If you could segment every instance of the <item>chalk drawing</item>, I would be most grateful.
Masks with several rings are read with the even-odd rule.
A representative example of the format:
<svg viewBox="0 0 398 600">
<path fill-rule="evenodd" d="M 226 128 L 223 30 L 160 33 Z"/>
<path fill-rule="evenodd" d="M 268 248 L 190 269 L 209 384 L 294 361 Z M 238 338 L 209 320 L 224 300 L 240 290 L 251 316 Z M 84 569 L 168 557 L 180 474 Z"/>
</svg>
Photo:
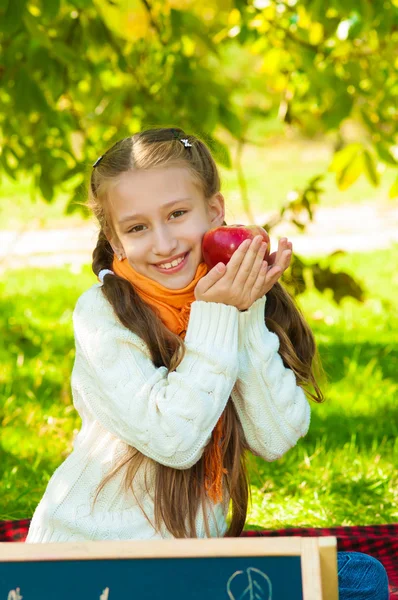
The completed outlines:
<svg viewBox="0 0 398 600">
<path fill-rule="evenodd" d="M 22 600 L 23 596 L 20 595 L 20 588 L 16 588 L 16 590 L 10 590 L 7 600 Z M 109 600 L 109 589 L 108 587 L 103 590 L 99 600 Z"/>
<path fill-rule="evenodd" d="M 227 592 L 230 600 L 272 600 L 272 584 L 270 578 L 260 570 L 250 566 L 246 571 L 248 583 L 243 592 L 236 596 L 232 593 L 231 588 L 233 582 L 237 583 L 238 582 L 242 585 L 247 580 L 244 571 L 236 571 L 229 579 L 227 583 Z"/>
<path fill-rule="evenodd" d="M 20 600 L 24 597 L 20 595 L 20 588 L 18 587 L 14 590 L 10 590 L 9 594 L 8 595 L 8 600 Z"/>
</svg>

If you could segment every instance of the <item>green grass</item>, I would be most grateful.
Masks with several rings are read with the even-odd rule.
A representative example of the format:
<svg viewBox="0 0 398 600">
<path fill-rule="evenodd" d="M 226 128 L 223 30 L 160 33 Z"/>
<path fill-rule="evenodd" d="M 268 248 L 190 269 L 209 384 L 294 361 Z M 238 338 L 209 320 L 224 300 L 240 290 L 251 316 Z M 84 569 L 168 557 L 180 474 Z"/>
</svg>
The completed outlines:
<svg viewBox="0 0 398 600">
<path fill-rule="evenodd" d="M 252 213 L 256 215 L 278 210 L 286 200 L 288 192 L 294 189 L 304 187 L 311 177 L 325 172 L 325 179 L 322 183 L 325 192 L 321 197 L 322 206 L 338 206 L 345 203 L 382 202 L 388 201 L 388 191 L 396 176 L 394 168 L 387 168 L 381 179 L 381 186 L 373 188 L 363 175 L 347 190 L 341 193 L 336 184 L 334 174 L 326 171 L 332 156 L 332 147 L 324 141 L 288 140 L 278 135 L 272 138 L 264 138 L 264 147 L 246 146 L 243 154 L 242 165 L 245 177 Z M 84 225 L 86 221 L 77 213 L 66 217 L 63 212 L 68 196 L 61 193 L 51 205 L 38 198 L 33 202 L 30 197 L 31 192 L 29 179 L 22 179 L 16 183 L 4 176 L 0 196 L 0 229 L 19 230 L 25 228 L 61 228 Z M 221 167 L 222 189 L 226 199 L 228 223 L 235 222 L 244 212 L 236 171 L 226 169 Z M 236 145 L 230 140 L 226 140 L 233 159 L 236 154 Z M 84 201 L 84 194 L 78 201 Z M 286 164 L 289 170 L 287 175 Z"/>
<path fill-rule="evenodd" d="M 253 502 L 245 528 L 271 528 L 295 526 L 322 526 L 388 523 L 398 521 L 398 417 L 397 394 L 398 385 L 397 310 L 398 277 L 393 268 L 398 259 L 398 245 L 391 250 L 335 257 L 335 267 L 347 269 L 358 277 L 369 292 L 364 305 L 347 298 L 338 308 L 329 296 L 310 290 L 297 299 L 314 331 L 329 381 L 324 390 L 327 401 L 319 405 L 312 402 L 312 419 L 309 433 L 299 444 L 278 461 L 269 464 L 254 456 L 249 457 Z M 79 295 L 95 281 L 88 265 L 79 275 L 66 269 L 8 271 L 0 286 L 0 324 L 2 335 L 0 346 L 0 415 L 1 432 L 0 449 L 0 519 L 30 518 L 43 493 L 50 476 L 71 450 L 73 436 L 81 424 L 72 405 L 70 391 L 70 375 L 74 358 L 71 318 L 74 305 Z"/>
</svg>

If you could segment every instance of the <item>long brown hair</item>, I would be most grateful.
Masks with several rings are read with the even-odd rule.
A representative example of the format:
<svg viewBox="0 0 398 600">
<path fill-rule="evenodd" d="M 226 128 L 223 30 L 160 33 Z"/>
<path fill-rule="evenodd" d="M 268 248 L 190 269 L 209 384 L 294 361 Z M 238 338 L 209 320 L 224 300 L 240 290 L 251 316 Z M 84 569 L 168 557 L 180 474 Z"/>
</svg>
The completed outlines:
<svg viewBox="0 0 398 600">
<path fill-rule="evenodd" d="M 93 253 L 92 269 L 97 276 L 101 269 L 111 269 L 115 253 L 107 239 L 115 234 L 107 200 L 110 183 L 114 183 L 121 174 L 129 170 L 157 168 L 173 165 L 186 167 L 200 186 L 207 201 L 220 190 L 220 179 L 216 165 L 206 144 L 195 136 L 185 134 L 181 129 L 158 128 L 144 131 L 119 141 L 106 152 L 93 168 L 89 189 L 89 206 L 98 220 L 100 227 L 97 245 Z M 154 526 L 158 531 L 163 523 L 169 532 L 176 538 L 196 537 L 195 521 L 198 510 L 202 507 L 206 535 L 210 536 L 205 506 L 210 506 L 203 486 L 205 458 L 211 450 L 211 440 L 199 461 L 189 469 L 179 470 L 156 463 L 130 445 L 124 457 L 106 476 L 97 488 L 94 505 L 103 486 L 125 466 L 124 486 L 126 491 L 131 490 L 142 508 L 141 504 L 134 492 L 133 482 L 138 470 L 152 463 L 155 472 L 154 493 Z M 320 363 L 313 335 L 293 299 L 281 284 L 277 283 L 267 295 L 265 321 L 268 329 L 278 335 L 280 342 L 279 351 L 285 366 L 293 370 L 299 383 L 313 401 L 322 402 L 323 397 L 314 374 L 314 366 Z M 106 277 L 101 289 L 122 324 L 143 339 L 147 345 L 155 367 L 165 366 L 169 373 L 175 370 L 184 358 L 185 346 L 181 338 L 169 330 L 128 281 L 115 275 Z M 231 501 L 231 520 L 226 536 L 239 537 L 245 523 L 250 489 L 245 458 L 247 447 L 242 427 L 230 396 L 224 413 L 222 455 L 223 465 L 227 471 L 224 481 L 227 499 Z M 186 139 L 191 146 L 184 145 L 180 139 Z"/>
</svg>

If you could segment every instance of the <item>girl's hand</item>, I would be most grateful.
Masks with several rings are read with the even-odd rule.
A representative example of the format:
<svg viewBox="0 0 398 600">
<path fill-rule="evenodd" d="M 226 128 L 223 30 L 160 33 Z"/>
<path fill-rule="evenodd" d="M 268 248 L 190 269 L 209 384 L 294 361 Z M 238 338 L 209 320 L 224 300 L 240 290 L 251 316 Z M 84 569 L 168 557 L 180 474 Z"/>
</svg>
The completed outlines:
<svg viewBox="0 0 398 600">
<path fill-rule="evenodd" d="M 266 249 L 262 236 L 258 235 L 251 241 L 247 240 L 240 245 L 227 265 L 221 263 L 209 271 L 197 284 L 195 290 L 195 299 L 199 300 L 222 303 L 234 306 L 240 310 L 247 310 L 258 298 L 263 296 L 274 284 L 283 272 L 281 265 L 285 264 L 286 255 L 275 253 L 273 267 L 268 272 L 268 264 L 263 259 Z"/>
<path fill-rule="evenodd" d="M 270 254 L 268 258 L 268 265 L 264 260 L 263 263 L 267 264 L 266 271 L 266 275 L 263 281 L 262 287 L 260 278 L 256 285 L 256 289 L 257 293 L 256 300 L 262 297 L 272 289 L 273 285 L 277 282 L 284 272 L 290 265 L 292 253 L 292 243 L 286 238 L 281 238 L 278 242 L 278 250 Z"/>
</svg>

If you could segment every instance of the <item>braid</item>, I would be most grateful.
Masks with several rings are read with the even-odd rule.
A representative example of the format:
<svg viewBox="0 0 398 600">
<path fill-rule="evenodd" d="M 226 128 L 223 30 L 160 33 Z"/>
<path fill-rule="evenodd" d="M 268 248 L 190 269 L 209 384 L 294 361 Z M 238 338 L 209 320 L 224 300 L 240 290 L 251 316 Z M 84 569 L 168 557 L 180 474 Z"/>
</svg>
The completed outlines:
<svg viewBox="0 0 398 600">
<path fill-rule="evenodd" d="M 177 335 L 168 330 L 159 317 L 148 304 L 144 302 L 131 283 L 122 277 L 115 274 L 109 277 L 105 277 L 101 288 L 102 292 L 113 308 L 120 322 L 126 327 L 141 337 L 149 348 L 154 365 L 158 368 L 169 364 L 170 370 L 174 370 L 179 362 L 178 356 L 183 347 L 183 343 Z M 102 269 L 112 269 L 114 252 L 102 229 L 99 233 L 96 247 L 93 252 L 92 270 L 97 277 Z M 178 348 L 174 356 L 170 356 L 170 350 L 165 348 L 169 346 Z M 157 343 L 153 342 L 152 334 L 154 336 Z"/>
<path fill-rule="evenodd" d="M 111 245 L 107 239 L 102 228 L 99 233 L 96 247 L 93 252 L 93 256 L 92 269 L 94 274 L 98 276 L 99 272 L 103 269 L 111 269 L 114 257 L 114 253 Z"/>
</svg>

